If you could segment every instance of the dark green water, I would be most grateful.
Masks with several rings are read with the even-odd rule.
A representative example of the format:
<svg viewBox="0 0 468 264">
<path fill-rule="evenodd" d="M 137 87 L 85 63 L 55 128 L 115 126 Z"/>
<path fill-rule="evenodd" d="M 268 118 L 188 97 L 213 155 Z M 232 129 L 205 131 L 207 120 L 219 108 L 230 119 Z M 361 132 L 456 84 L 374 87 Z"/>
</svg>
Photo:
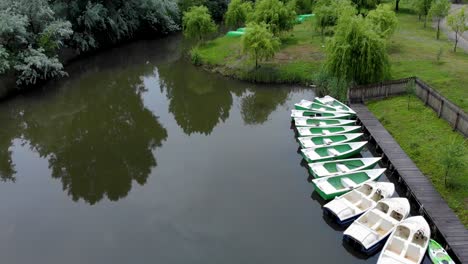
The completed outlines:
<svg viewBox="0 0 468 264">
<path fill-rule="evenodd" d="M 227 79 L 201 71 L 182 60 L 182 44 L 178 36 L 162 40 L 141 42 L 115 49 L 75 63 L 69 67 L 70 78 L 47 86 L 43 90 L 17 97 L 0 104 L 0 174 L 3 181 L 0 185 L 0 258 L 2 263 L 217 263 L 317 263 L 352 263 L 375 262 L 376 256 L 366 260 L 355 256 L 342 245 L 342 230 L 336 230 L 323 219 L 321 206 L 307 181 L 308 173 L 300 164 L 301 159 L 290 123 L 289 113 L 294 102 L 315 96 L 312 90 L 295 87 L 257 86 Z"/>
</svg>

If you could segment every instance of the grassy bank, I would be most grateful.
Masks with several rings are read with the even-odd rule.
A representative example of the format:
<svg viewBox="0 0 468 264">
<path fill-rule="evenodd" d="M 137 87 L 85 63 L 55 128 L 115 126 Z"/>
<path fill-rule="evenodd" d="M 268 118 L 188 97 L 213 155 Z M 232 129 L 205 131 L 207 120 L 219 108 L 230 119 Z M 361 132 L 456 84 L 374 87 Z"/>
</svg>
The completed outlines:
<svg viewBox="0 0 468 264">
<path fill-rule="evenodd" d="M 192 59 L 206 68 L 212 71 L 243 80 L 274 83 L 309 83 L 313 81 L 313 73 L 318 71 L 322 64 L 324 57 L 324 53 L 320 36 L 314 29 L 312 23 L 309 21 L 302 24 L 296 25 L 292 31 L 283 35 L 281 49 L 271 61 L 261 63 L 260 68 L 256 70 L 254 68 L 254 62 L 247 56 L 242 53 L 241 38 L 237 38 L 221 37 L 203 44 L 192 52 Z"/>
<path fill-rule="evenodd" d="M 456 53 L 452 52 L 453 44 L 443 33 L 440 40 L 435 39 L 435 30 L 429 27 L 424 29 L 423 23 L 418 21 L 418 16 L 411 13 L 407 8 L 408 3 L 401 3 L 401 11 L 397 14 L 399 21 L 399 26 L 392 38 L 388 42 L 388 48 L 391 64 L 392 80 L 412 76 L 418 76 L 468 112 L 468 74 L 466 74 L 468 67 L 468 53 L 460 50 Z M 325 48 L 320 35 L 310 20 L 300 25 L 296 25 L 290 33 L 285 33 L 281 49 L 271 61 L 262 63 L 261 67 L 258 71 L 253 70 L 253 62 L 247 57 L 242 54 L 241 38 L 222 37 L 198 47 L 197 52 L 200 63 L 210 70 L 245 80 L 253 80 L 269 82 L 313 82 L 313 75 L 319 70 L 325 59 Z"/>
<path fill-rule="evenodd" d="M 442 153 L 439 151 L 454 141 L 465 145 L 464 160 L 468 164 L 468 143 L 458 132 L 453 132 L 450 126 L 443 119 L 439 119 L 433 111 L 429 108 L 425 107 L 421 101 L 415 97 L 411 98 L 410 109 L 407 111 L 407 97 L 403 96 L 379 101 L 369 102 L 368 107 L 376 116 L 416 164 L 423 173 L 430 179 L 434 186 L 455 212 L 466 227 L 468 227 L 468 166 L 463 171 L 459 171 L 457 176 L 449 180 L 450 187 L 446 188 L 444 185 L 444 171 L 440 161 Z"/>
</svg>

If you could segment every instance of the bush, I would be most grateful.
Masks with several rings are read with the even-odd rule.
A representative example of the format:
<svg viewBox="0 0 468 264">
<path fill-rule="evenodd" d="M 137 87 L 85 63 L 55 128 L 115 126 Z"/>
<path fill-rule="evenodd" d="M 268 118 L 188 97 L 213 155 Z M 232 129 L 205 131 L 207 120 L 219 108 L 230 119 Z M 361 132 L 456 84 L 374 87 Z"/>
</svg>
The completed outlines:
<svg viewBox="0 0 468 264">
<path fill-rule="evenodd" d="M 348 88 L 352 84 L 343 79 L 340 79 L 330 74 L 323 68 L 319 73 L 316 74 L 314 78 L 317 91 L 320 95 L 329 95 L 336 98 L 341 101 L 347 101 L 347 94 Z"/>
</svg>

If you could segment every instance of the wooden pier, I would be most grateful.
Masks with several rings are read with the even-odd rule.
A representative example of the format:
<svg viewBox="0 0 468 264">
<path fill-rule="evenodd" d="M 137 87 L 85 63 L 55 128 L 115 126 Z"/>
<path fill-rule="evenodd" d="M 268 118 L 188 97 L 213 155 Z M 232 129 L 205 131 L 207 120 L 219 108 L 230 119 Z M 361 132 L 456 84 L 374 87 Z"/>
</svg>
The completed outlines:
<svg viewBox="0 0 468 264">
<path fill-rule="evenodd" d="M 390 179 L 398 182 L 406 191 L 406 196 L 411 202 L 417 206 L 417 211 L 427 219 L 431 227 L 433 237 L 440 242 L 457 262 L 462 263 L 468 263 L 468 231 L 436 190 L 430 181 L 417 167 L 391 135 L 368 109 L 364 104 L 354 104 L 350 107 L 357 112 L 358 124 L 363 126 L 364 133 L 368 136 L 370 141 L 376 145 L 377 152 L 382 155 L 383 159 L 391 173 Z"/>
</svg>

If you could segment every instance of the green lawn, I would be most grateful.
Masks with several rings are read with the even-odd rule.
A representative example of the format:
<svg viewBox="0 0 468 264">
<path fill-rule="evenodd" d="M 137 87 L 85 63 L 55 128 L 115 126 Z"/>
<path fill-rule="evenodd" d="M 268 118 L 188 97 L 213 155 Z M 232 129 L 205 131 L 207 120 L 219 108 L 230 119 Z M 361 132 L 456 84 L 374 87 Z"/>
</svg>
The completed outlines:
<svg viewBox="0 0 468 264">
<path fill-rule="evenodd" d="M 391 64 L 392 80 L 412 76 L 418 76 L 456 104 L 468 112 L 468 53 L 460 50 L 456 53 L 452 52 L 453 44 L 442 32 L 440 41 L 435 39 L 435 30 L 430 27 L 424 29 L 423 23 L 418 21 L 418 17 L 410 13 L 407 7 L 410 3 L 401 2 L 401 12 L 397 14 L 399 21 L 399 26 L 393 37 L 388 42 L 388 48 Z M 202 62 L 206 67 L 223 74 L 246 80 L 258 80 L 268 82 L 300 82 L 305 83 L 312 82 L 314 74 L 319 70 L 325 58 L 324 44 L 320 35 L 316 30 L 312 20 L 295 26 L 293 30 L 282 37 L 283 42 L 282 47 L 273 60 L 263 63 L 258 71 L 253 70 L 253 63 L 249 58 L 242 54 L 241 39 L 222 37 L 201 46 L 198 50 Z M 437 60 L 440 50 L 443 54 Z"/>
<path fill-rule="evenodd" d="M 444 185 L 444 172 L 443 167 L 440 163 L 441 149 L 454 141 L 465 146 L 465 153 L 463 157 L 465 164 L 468 164 L 468 143 L 461 134 L 454 132 L 446 121 L 439 119 L 434 112 L 415 97 L 411 98 L 410 105 L 410 110 L 407 110 L 407 97 L 403 96 L 379 101 L 375 101 L 368 103 L 368 107 L 392 135 L 423 173 L 430 179 L 434 186 L 455 212 L 466 227 L 468 227 L 468 165 L 463 171 L 459 171 L 457 176 L 449 180 L 450 187 L 446 188 Z"/>
</svg>

